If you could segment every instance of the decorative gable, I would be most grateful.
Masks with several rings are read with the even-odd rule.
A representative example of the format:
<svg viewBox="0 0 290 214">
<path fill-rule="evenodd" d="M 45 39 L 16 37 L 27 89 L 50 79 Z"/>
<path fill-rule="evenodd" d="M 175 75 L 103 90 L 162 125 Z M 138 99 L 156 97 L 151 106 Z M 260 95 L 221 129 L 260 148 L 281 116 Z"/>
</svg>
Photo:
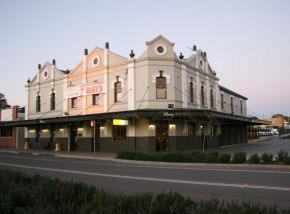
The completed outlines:
<svg viewBox="0 0 290 214">
<path fill-rule="evenodd" d="M 175 43 L 172 43 L 164 37 L 161 35 L 159 35 L 159 36 L 152 40 L 153 41 L 146 42 L 147 48 L 147 56 L 150 57 L 158 57 L 171 58 L 175 58 L 173 50 L 174 44 Z"/>
</svg>

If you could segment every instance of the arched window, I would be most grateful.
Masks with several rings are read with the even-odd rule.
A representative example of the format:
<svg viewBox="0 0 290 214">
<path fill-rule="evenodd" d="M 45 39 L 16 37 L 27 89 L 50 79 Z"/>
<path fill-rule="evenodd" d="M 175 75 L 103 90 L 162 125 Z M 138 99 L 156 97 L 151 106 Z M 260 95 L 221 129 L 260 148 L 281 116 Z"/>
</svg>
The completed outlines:
<svg viewBox="0 0 290 214">
<path fill-rule="evenodd" d="M 163 71 L 158 71 L 160 72 L 160 76 L 158 77 L 156 77 L 156 99 L 166 99 L 166 77 L 163 77 Z"/>
<path fill-rule="evenodd" d="M 192 97 L 194 97 L 193 92 L 194 94 L 193 89 L 193 77 L 191 77 L 190 87 L 189 92 L 190 90 L 190 103 L 193 103 L 194 102 L 194 98 Z"/>
<path fill-rule="evenodd" d="M 114 84 L 115 102 L 115 103 L 117 102 L 121 102 L 120 97 L 121 99 L 122 93 L 122 84 L 119 80 L 119 76 L 116 77 L 116 82 Z"/>
<path fill-rule="evenodd" d="M 210 96 L 211 108 L 214 108 L 214 104 L 213 93 L 213 86 L 210 87 L 212 87 L 210 92 Z"/>
<path fill-rule="evenodd" d="M 51 110 L 55 110 L 55 93 L 53 90 L 50 96 L 50 104 Z"/>
<path fill-rule="evenodd" d="M 41 98 L 39 93 L 38 92 L 36 99 L 36 112 L 40 112 L 41 110 Z"/>
<path fill-rule="evenodd" d="M 204 98 L 204 88 L 203 83 L 202 81 L 201 92 L 201 105 L 204 106 L 205 105 Z"/>
</svg>

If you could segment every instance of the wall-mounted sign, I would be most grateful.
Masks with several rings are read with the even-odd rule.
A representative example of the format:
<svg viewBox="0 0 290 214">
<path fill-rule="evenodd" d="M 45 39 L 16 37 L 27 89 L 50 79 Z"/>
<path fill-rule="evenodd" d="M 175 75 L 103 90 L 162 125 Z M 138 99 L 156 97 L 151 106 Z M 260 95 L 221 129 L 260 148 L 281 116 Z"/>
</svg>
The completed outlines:
<svg viewBox="0 0 290 214">
<path fill-rule="evenodd" d="M 95 121 L 93 119 L 91 122 L 91 126 L 95 126 Z"/>
<path fill-rule="evenodd" d="M 124 125 L 122 126 L 127 125 L 128 125 L 128 120 L 117 119 L 113 119 L 113 125 Z"/>
<path fill-rule="evenodd" d="M 93 94 L 97 94 L 106 93 L 106 91 L 104 87 L 104 83 L 103 80 L 99 80 L 96 82 L 88 83 L 79 85 L 66 88 L 65 95 L 66 98 L 71 98 L 75 97 L 88 95 Z"/>
<path fill-rule="evenodd" d="M 158 112 L 162 114 L 162 116 L 167 117 L 185 117 L 191 115 L 187 112 Z"/>
</svg>

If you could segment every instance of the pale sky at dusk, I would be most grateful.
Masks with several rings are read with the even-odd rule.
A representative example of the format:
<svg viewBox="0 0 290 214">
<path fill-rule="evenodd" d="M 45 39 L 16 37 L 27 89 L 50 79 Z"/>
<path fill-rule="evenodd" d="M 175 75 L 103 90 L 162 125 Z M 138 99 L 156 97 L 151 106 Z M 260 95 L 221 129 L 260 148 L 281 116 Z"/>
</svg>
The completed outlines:
<svg viewBox="0 0 290 214">
<path fill-rule="evenodd" d="M 130 0 L 114 1 L 102 1 L 94 0 L 90 1 L 58 0 L 43 1 L 29 0 L 22 1 L 10 0 L 0 0 L 0 93 L 4 93 L 10 105 L 25 105 L 25 85 L 28 78 L 32 79 L 37 72 L 37 65 L 56 58 L 56 64 L 59 69 L 72 69 L 82 60 L 84 48 L 91 50 L 96 46 L 104 48 L 105 42 L 109 42 L 111 51 L 127 57 L 133 48 L 137 59 L 146 49 L 145 42 L 153 39 L 161 34 L 175 44 L 174 50 L 178 55 L 181 51 L 187 59 L 191 52 L 187 47 L 197 46 L 197 48 L 207 52 L 209 63 L 220 79 L 220 84 L 248 98 L 248 109 L 265 118 L 270 117 L 274 114 L 279 113 L 290 116 L 290 0 L 272 0 L 236 0 L 178 1 L 162 0 L 134 1 Z"/>
</svg>

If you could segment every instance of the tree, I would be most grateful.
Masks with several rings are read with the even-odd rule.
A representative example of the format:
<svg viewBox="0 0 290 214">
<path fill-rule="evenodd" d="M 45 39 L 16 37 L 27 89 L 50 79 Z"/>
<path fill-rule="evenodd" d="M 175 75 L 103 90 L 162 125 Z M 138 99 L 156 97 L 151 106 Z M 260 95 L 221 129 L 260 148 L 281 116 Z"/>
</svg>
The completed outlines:
<svg viewBox="0 0 290 214">
<path fill-rule="evenodd" d="M 11 106 L 11 104 L 10 106 L 7 102 L 7 99 L 6 99 L 4 94 L 0 93 L 0 109 L 4 109 L 12 107 Z"/>
<path fill-rule="evenodd" d="M 289 117 L 279 113 L 271 116 L 273 117 L 271 118 L 283 118 L 284 120 L 289 122 Z"/>
</svg>

